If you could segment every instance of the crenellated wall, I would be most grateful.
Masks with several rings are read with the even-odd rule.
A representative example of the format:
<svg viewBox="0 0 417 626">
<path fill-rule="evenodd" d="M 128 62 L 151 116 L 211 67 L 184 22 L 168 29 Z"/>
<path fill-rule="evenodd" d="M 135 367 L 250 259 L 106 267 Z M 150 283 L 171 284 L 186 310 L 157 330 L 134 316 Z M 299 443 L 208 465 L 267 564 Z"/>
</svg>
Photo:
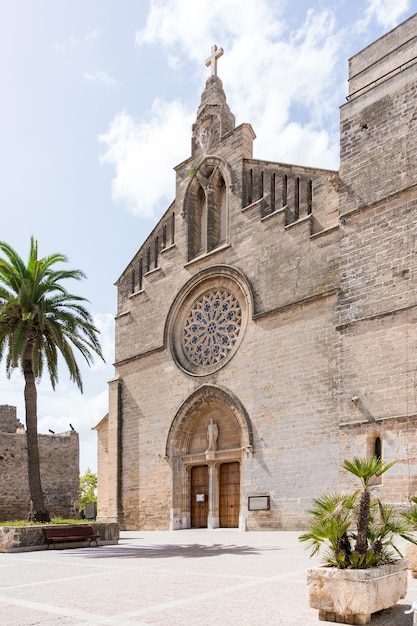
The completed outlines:
<svg viewBox="0 0 417 626">
<path fill-rule="evenodd" d="M 41 472 L 41 479 L 45 500 L 45 505 L 51 516 L 60 516 L 68 519 L 78 515 L 79 471 L 79 437 L 75 430 L 63 433 L 46 435 L 42 434 L 38 436 Z M 0 521 L 10 521 L 20 519 L 26 519 L 30 510 L 30 501 L 28 481 L 26 434 L 24 428 L 16 416 L 16 408 L 9 405 L 1 405 L 0 410 L 0 474 L 1 478 L 0 501 Z"/>
</svg>

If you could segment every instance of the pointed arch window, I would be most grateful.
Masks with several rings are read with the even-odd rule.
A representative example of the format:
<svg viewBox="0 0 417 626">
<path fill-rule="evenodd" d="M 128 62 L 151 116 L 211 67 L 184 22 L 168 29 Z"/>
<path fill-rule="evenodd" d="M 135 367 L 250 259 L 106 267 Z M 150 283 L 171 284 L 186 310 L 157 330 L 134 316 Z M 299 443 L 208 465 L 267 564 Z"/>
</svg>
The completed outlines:
<svg viewBox="0 0 417 626">
<path fill-rule="evenodd" d="M 205 252 L 207 247 L 207 202 L 205 193 L 200 185 L 197 195 L 196 212 L 195 245 L 195 253 L 197 256 Z"/>
<path fill-rule="evenodd" d="M 383 450 L 383 440 L 379 432 L 372 432 L 368 438 L 368 445 L 367 443 L 369 457 L 375 457 L 382 460 Z M 383 481 L 382 476 L 376 477 L 375 475 L 370 482 L 370 486 L 377 486 L 381 485 Z"/>
<path fill-rule="evenodd" d="M 374 456 L 379 459 L 383 458 L 382 457 L 382 445 L 381 438 L 378 436 L 376 436 L 374 442 Z"/>
<path fill-rule="evenodd" d="M 226 187 L 223 181 L 223 185 L 220 198 L 220 234 L 219 243 L 222 244 L 226 242 L 227 236 L 227 223 L 226 200 Z"/>
<path fill-rule="evenodd" d="M 227 242 L 228 232 L 228 215 L 227 188 L 222 173 L 218 167 L 206 167 L 196 174 L 194 184 L 191 188 L 187 198 L 188 228 L 188 238 L 189 260 L 212 251 Z"/>
</svg>

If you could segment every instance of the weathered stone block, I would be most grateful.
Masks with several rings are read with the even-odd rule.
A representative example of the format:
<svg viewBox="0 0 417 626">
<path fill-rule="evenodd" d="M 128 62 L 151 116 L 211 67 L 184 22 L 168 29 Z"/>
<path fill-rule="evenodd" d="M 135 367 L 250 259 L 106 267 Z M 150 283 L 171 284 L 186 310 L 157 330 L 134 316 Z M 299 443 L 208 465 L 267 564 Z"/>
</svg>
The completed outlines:
<svg viewBox="0 0 417 626">
<path fill-rule="evenodd" d="M 366 569 L 339 569 L 331 567 L 321 567 L 308 570 L 307 581 L 310 606 L 319 610 L 321 615 L 325 612 L 336 616 L 336 622 L 342 619 L 341 623 L 348 623 L 365 624 L 370 621 L 372 613 L 389 608 L 397 603 L 399 599 L 404 598 L 407 592 L 407 573 L 408 563 L 404 558 L 392 564 Z M 355 621 L 351 622 L 353 615 Z"/>
</svg>

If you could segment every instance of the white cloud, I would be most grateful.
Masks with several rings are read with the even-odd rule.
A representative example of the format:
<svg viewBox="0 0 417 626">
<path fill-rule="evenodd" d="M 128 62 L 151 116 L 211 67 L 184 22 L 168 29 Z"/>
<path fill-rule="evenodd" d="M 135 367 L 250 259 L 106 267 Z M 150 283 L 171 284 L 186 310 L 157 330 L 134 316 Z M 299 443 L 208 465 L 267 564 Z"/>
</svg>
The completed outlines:
<svg viewBox="0 0 417 626">
<path fill-rule="evenodd" d="M 329 11 L 309 10 L 296 31 L 288 31 L 282 18 L 283 3 L 260 0 L 256 3 L 243 3 L 239 0 L 200 0 L 198 11 L 190 11 L 190 0 L 168 0 L 163 3 L 152 1 L 146 25 L 136 36 L 136 46 L 157 45 L 165 51 L 168 64 L 172 69 L 181 70 L 181 59 L 197 63 L 202 85 L 208 73 L 203 64 L 214 42 L 226 49 L 219 65 L 219 74 L 223 82 L 230 106 L 239 123 L 248 122 L 253 125 L 257 138 L 255 145 L 256 157 L 278 161 L 287 161 L 320 167 L 336 168 L 338 156 L 338 106 L 345 95 L 334 90 L 334 71 L 342 45 L 341 31 L 336 32 L 334 15 Z M 178 102 L 165 102 L 159 99 L 154 104 L 147 120 L 137 120 L 125 112 L 118 114 L 112 122 L 108 131 L 98 139 L 107 147 L 100 161 L 113 165 L 115 170 L 112 186 L 113 200 L 126 204 L 132 212 L 145 217 L 156 217 L 174 197 L 174 177 L 172 168 L 190 155 L 191 125 L 197 115 Z M 298 120 L 290 124 L 294 107 L 298 112 Z"/>
<path fill-rule="evenodd" d="M 189 58 L 199 62 L 207 56 L 212 44 L 217 41 L 219 45 L 229 48 L 232 41 L 237 38 L 247 38 L 259 40 L 277 37 L 283 31 L 283 23 L 278 18 L 282 16 L 283 2 L 269 3 L 265 0 L 260 0 L 255 3 L 244 3 L 239 0 L 199 0 L 198 10 L 190 10 L 190 0 L 168 0 L 163 3 L 151 0 L 150 9 L 145 28 L 138 32 L 136 36 L 137 45 L 158 43 L 169 48 L 179 44 Z"/>
<path fill-rule="evenodd" d="M 80 468 L 82 474 L 88 466 L 95 470 L 97 462 L 96 455 L 96 433 L 92 430 L 108 411 L 108 396 L 107 389 L 96 395 L 80 394 L 78 390 L 74 387 L 63 385 L 58 392 L 53 392 L 44 388 L 39 404 L 38 432 L 47 434 L 50 429 L 57 433 L 65 432 L 70 430 L 70 423 L 78 433 L 80 440 Z M 56 412 L 60 407 L 60 413 Z"/>
<path fill-rule="evenodd" d="M 66 48 L 65 47 L 63 43 L 55 41 L 53 45 L 56 52 L 60 53 L 64 52 Z"/>
<path fill-rule="evenodd" d="M 106 147 L 100 162 L 114 165 L 116 172 L 112 184 L 112 197 L 117 202 L 125 202 L 132 212 L 143 217 L 154 218 L 161 202 L 170 203 L 175 197 L 175 179 L 173 167 L 188 156 L 192 120 L 192 116 L 179 101 L 169 103 L 155 99 L 148 120 L 138 120 L 124 112 L 118 114 L 111 123 L 107 133 L 99 136 L 99 141 Z"/>
<path fill-rule="evenodd" d="M 293 164 L 296 163 L 302 165 L 312 166 L 320 163 L 320 167 L 331 169 L 335 169 L 335 165 L 338 157 L 338 146 L 330 142 L 329 134 L 324 130 L 318 130 L 301 125 L 295 122 L 287 124 L 278 137 L 277 144 L 275 148 L 280 155 L 280 162 Z"/>
<path fill-rule="evenodd" d="M 289 140 L 293 136 L 285 132 L 288 124 L 293 123 L 293 109 L 297 110 L 297 122 L 306 132 L 304 143 L 301 151 L 294 150 L 295 146 L 285 145 L 285 154 L 293 153 L 294 161 L 308 165 L 337 167 L 337 129 L 332 127 L 337 119 L 335 114 L 342 95 L 334 90 L 332 83 L 341 40 L 336 36 L 334 19 L 331 13 L 309 11 L 304 22 L 297 31 L 279 39 L 254 38 L 244 37 L 236 39 L 224 62 L 221 72 L 232 109 L 241 121 L 250 121 L 257 135 L 255 146 L 256 155 L 260 158 L 282 161 L 284 158 L 281 139 L 284 132 Z M 309 143 L 317 133 L 328 135 L 324 150 L 319 154 Z M 315 163 L 305 160 L 305 153 L 315 153 L 318 159 Z M 277 33 L 278 27 L 270 30 Z"/>
<path fill-rule="evenodd" d="M 89 44 L 95 43 L 94 42 L 95 40 L 99 38 L 100 32 L 100 28 L 97 28 L 93 30 L 88 32 L 84 37 L 84 41 Z"/>
<path fill-rule="evenodd" d="M 399 22 L 401 17 L 410 7 L 410 0 L 397 0 L 394 2 L 391 0 L 368 0 L 368 5 L 365 12 L 364 18 L 357 23 L 357 28 L 359 32 L 366 30 L 372 21 L 375 20 L 377 24 L 385 29 L 390 29 L 396 26 Z"/>
<path fill-rule="evenodd" d="M 68 39 L 66 43 L 59 41 L 54 42 L 54 49 L 58 52 L 64 52 L 68 49 L 80 47 L 83 44 L 92 45 L 99 37 L 101 33 L 100 27 L 95 29 L 88 32 L 80 38 L 71 34 Z"/>
<path fill-rule="evenodd" d="M 114 361 L 114 315 L 109 313 L 97 313 L 93 315 L 94 324 L 100 332 L 99 338 L 103 354 L 106 363 L 105 365 L 101 359 L 96 358 L 92 368 L 94 370 L 101 369 L 107 365 L 111 365 Z"/>
<path fill-rule="evenodd" d="M 118 85 L 118 81 L 109 75 L 104 71 L 97 71 L 93 72 L 84 72 L 83 76 L 87 81 L 101 84 L 112 87 Z"/>
</svg>

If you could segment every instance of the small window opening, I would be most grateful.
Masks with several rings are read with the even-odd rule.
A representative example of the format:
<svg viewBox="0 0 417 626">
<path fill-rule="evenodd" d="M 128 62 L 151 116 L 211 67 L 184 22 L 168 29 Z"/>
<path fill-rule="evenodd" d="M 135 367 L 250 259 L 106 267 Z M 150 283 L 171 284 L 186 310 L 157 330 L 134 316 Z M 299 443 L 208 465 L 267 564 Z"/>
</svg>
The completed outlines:
<svg viewBox="0 0 417 626">
<path fill-rule="evenodd" d="M 271 211 L 273 212 L 275 209 L 275 193 L 276 179 L 276 175 L 277 174 L 273 173 L 271 175 Z"/>
<path fill-rule="evenodd" d="M 171 245 L 173 245 L 175 240 L 175 213 L 173 213 L 171 217 Z"/>
<path fill-rule="evenodd" d="M 382 444 L 381 439 L 379 436 L 375 438 L 374 445 L 374 455 L 377 459 L 381 459 L 382 457 Z"/>
<path fill-rule="evenodd" d="M 143 258 L 141 257 L 139 261 L 139 267 L 138 284 L 138 288 L 140 292 L 142 290 L 143 280 Z"/>
<path fill-rule="evenodd" d="M 151 268 L 151 250 L 150 245 L 147 250 L 146 265 L 146 272 L 150 272 Z"/>
<path fill-rule="evenodd" d="M 249 179 L 248 198 L 248 204 L 252 204 L 253 198 L 253 171 L 254 170 L 250 169 L 249 174 Z"/>
<path fill-rule="evenodd" d="M 227 221 L 226 192 L 226 188 L 223 183 L 221 194 L 220 203 L 220 229 L 219 244 L 225 243 L 227 238 Z"/>
<path fill-rule="evenodd" d="M 207 247 L 207 201 L 205 193 L 201 186 L 198 191 L 196 210 L 195 214 L 196 218 L 196 238 L 195 245 L 196 255 L 199 255 L 205 252 Z"/>
<path fill-rule="evenodd" d="M 287 204 L 287 193 L 288 179 L 286 174 L 285 173 L 283 177 L 282 196 L 282 204 L 284 208 Z"/>
<path fill-rule="evenodd" d="M 294 218 L 296 222 L 299 218 L 299 200 L 300 192 L 300 181 L 299 177 L 296 177 L 294 187 Z"/>
<path fill-rule="evenodd" d="M 311 178 L 308 182 L 307 187 L 307 215 L 311 215 L 312 211 L 312 195 L 313 197 L 312 188 L 312 182 Z"/>
</svg>

